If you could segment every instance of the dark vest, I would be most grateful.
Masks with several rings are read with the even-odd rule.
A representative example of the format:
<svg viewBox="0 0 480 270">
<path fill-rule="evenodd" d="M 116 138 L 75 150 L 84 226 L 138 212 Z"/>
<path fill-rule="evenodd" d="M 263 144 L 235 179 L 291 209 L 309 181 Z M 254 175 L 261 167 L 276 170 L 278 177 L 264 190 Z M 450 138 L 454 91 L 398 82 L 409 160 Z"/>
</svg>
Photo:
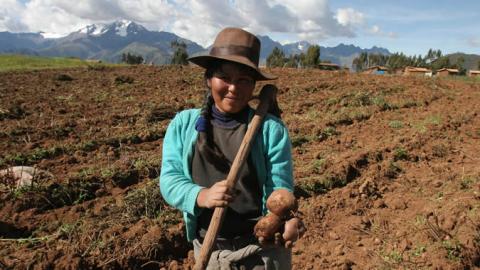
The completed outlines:
<svg viewBox="0 0 480 270">
<path fill-rule="evenodd" d="M 211 121 L 211 131 L 213 134 L 213 141 L 226 158 L 226 162 L 229 166 L 215 166 L 209 161 L 208 154 L 199 150 L 198 145 L 195 146 L 192 163 L 192 177 L 195 183 L 208 188 L 217 182 L 226 179 L 231 165 L 237 153 L 247 129 L 248 121 L 248 110 L 244 110 L 237 115 L 227 115 L 226 118 L 217 117 Z M 252 235 L 254 227 L 257 221 L 262 215 L 262 191 L 258 181 L 254 164 L 249 156 L 246 163 L 241 169 L 238 175 L 239 179 L 236 185 L 236 193 L 234 201 L 230 203 L 226 211 L 226 215 L 218 235 L 218 239 L 232 239 L 238 236 Z M 200 238 L 204 237 L 208 228 L 214 209 L 203 209 L 200 215 L 197 219 L 197 234 Z M 218 116 L 218 110 L 212 114 Z"/>
</svg>

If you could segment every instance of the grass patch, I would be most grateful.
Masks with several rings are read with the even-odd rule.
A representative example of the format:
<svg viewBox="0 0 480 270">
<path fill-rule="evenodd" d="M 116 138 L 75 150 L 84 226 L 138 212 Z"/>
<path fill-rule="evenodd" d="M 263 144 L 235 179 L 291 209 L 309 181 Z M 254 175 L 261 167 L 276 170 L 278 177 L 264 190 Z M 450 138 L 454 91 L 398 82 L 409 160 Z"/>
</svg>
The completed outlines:
<svg viewBox="0 0 480 270">
<path fill-rule="evenodd" d="M 394 129 L 399 129 L 404 127 L 404 125 L 402 121 L 397 120 L 394 120 L 390 121 L 388 125 L 390 125 L 388 126 Z"/>
<path fill-rule="evenodd" d="M 404 160 L 408 160 L 409 159 L 409 155 L 407 151 L 403 148 L 399 147 L 401 148 L 396 148 L 394 151 L 394 157 L 393 155 L 394 161 Z"/>
<path fill-rule="evenodd" d="M 60 69 L 65 68 L 82 67 L 86 67 L 88 68 L 94 66 L 97 70 L 99 66 L 105 66 L 116 65 L 114 64 L 106 64 L 92 63 L 81 59 L 75 58 L 51 57 L 46 57 L 23 55 L 0 55 L 0 72 L 4 71 L 19 70 L 32 70 L 39 69 L 56 68 Z"/>
</svg>

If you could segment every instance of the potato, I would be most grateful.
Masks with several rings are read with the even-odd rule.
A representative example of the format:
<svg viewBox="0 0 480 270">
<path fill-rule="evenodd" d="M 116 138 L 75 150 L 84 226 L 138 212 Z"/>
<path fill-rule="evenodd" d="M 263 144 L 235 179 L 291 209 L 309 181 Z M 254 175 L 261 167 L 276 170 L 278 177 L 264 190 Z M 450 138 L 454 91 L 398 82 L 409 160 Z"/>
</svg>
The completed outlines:
<svg viewBox="0 0 480 270">
<path fill-rule="evenodd" d="M 273 191 L 267 200 L 266 204 L 269 211 L 282 218 L 283 219 L 288 218 L 292 212 L 297 210 L 298 205 L 296 199 L 292 193 L 285 189 L 278 189 Z"/>
<path fill-rule="evenodd" d="M 264 240 L 269 240 L 273 239 L 275 235 L 278 231 L 283 223 L 281 219 L 276 215 L 271 213 L 270 213 L 260 219 L 255 226 L 254 229 L 255 236 L 262 242 Z"/>
</svg>

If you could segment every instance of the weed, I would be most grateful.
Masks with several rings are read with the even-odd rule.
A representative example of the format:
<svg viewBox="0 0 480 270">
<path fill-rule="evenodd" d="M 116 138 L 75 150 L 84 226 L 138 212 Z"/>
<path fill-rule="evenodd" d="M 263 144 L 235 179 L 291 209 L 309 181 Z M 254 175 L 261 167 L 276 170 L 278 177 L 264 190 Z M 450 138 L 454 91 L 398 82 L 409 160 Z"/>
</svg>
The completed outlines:
<svg viewBox="0 0 480 270">
<path fill-rule="evenodd" d="M 24 118 L 28 115 L 24 107 L 20 104 L 15 104 L 11 106 L 7 109 L 0 108 L 0 120 L 7 119 L 20 119 Z"/>
<path fill-rule="evenodd" d="M 384 96 L 376 96 L 372 99 L 372 103 L 378 107 L 380 111 L 383 111 L 396 109 L 399 107 L 391 104 L 385 100 Z"/>
<path fill-rule="evenodd" d="M 132 77 L 125 75 L 120 75 L 115 78 L 115 83 L 118 84 L 124 84 L 126 83 L 131 84 L 135 81 L 134 80 Z"/>
<path fill-rule="evenodd" d="M 447 252 L 447 258 L 450 260 L 455 261 L 459 261 L 463 258 L 462 253 L 462 247 L 460 243 L 456 240 L 445 240 L 443 241 L 442 242 L 442 246 Z"/>
<path fill-rule="evenodd" d="M 403 257 L 401 253 L 395 250 L 393 250 L 389 252 L 382 251 L 384 252 L 380 252 L 380 254 L 382 258 L 385 262 L 390 263 L 397 264 L 402 262 L 403 261 Z"/>
<path fill-rule="evenodd" d="M 409 159 L 409 155 L 407 151 L 403 148 L 400 147 L 395 149 L 394 152 L 393 160 L 396 161 L 403 160 L 407 160 Z"/>
<path fill-rule="evenodd" d="M 306 143 L 310 141 L 310 138 L 306 137 L 308 136 L 301 135 L 300 136 L 296 136 L 291 139 L 292 148 L 293 147 L 299 147 Z"/>
<path fill-rule="evenodd" d="M 397 120 L 394 120 L 390 121 L 388 125 L 390 125 L 388 126 L 394 129 L 399 129 L 404 127 L 402 126 L 404 126 L 402 121 Z"/>
<path fill-rule="evenodd" d="M 416 215 L 415 220 L 415 226 L 418 227 L 423 227 L 426 223 L 427 221 L 424 215 Z"/>
<path fill-rule="evenodd" d="M 150 181 L 142 188 L 134 189 L 127 194 L 125 198 L 123 207 L 125 208 L 125 212 L 129 218 L 138 219 L 142 217 L 155 218 L 159 216 L 161 212 L 165 211 L 166 205 L 162 197 L 161 197 L 158 185 L 158 181 Z"/>
<path fill-rule="evenodd" d="M 417 257 L 421 256 L 422 254 L 426 252 L 426 247 L 423 245 L 419 245 L 421 246 L 417 246 L 411 251 L 411 255 Z"/>
<path fill-rule="evenodd" d="M 85 142 L 80 146 L 80 150 L 86 151 L 89 152 L 97 149 L 98 147 L 98 143 L 95 141 L 91 141 L 93 140 Z"/>
<path fill-rule="evenodd" d="M 319 141 L 323 141 L 329 138 L 330 137 L 335 136 L 341 134 L 333 126 L 329 126 L 317 133 L 317 140 Z"/>
<path fill-rule="evenodd" d="M 432 146 L 432 154 L 435 158 L 436 157 L 442 158 L 447 156 L 448 154 L 448 147 L 442 144 L 438 144 L 440 145 L 436 145 Z"/>
<path fill-rule="evenodd" d="M 94 97 L 93 100 L 98 103 L 101 102 L 102 102 L 108 99 L 109 97 L 109 93 L 107 92 L 99 92 L 101 93 L 97 93 Z"/>
<path fill-rule="evenodd" d="M 444 193 L 441 191 L 439 192 L 435 195 L 435 199 L 438 200 L 442 200 L 444 197 Z"/>
<path fill-rule="evenodd" d="M 325 158 L 320 158 L 322 159 L 315 159 L 311 164 L 311 169 L 314 173 L 318 174 L 322 172 L 323 172 L 324 168 L 325 168 L 326 160 Z"/>
<path fill-rule="evenodd" d="M 112 168 L 103 168 L 100 172 L 101 177 L 104 178 L 111 178 L 114 174 L 114 169 Z"/>
<path fill-rule="evenodd" d="M 385 172 L 385 176 L 392 179 L 397 177 L 403 170 L 402 169 L 397 163 L 392 161 L 393 162 L 390 162 Z"/>
<path fill-rule="evenodd" d="M 464 190 L 469 189 L 476 183 L 479 182 L 479 179 L 472 176 L 468 176 L 466 177 L 462 177 L 460 185 L 460 188 Z"/>
<path fill-rule="evenodd" d="M 424 121 L 426 124 L 439 125 L 440 125 L 442 120 L 440 116 L 436 115 L 431 116 L 427 117 Z"/>
</svg>

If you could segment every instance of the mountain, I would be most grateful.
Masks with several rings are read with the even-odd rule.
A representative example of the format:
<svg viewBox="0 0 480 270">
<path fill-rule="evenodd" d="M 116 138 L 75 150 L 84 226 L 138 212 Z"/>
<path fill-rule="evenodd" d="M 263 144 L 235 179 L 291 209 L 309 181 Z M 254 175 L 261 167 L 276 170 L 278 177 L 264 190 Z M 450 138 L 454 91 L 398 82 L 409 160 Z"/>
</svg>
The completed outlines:
<svg viewBox="0 0 480 270">
<path fill-rule="evenodd" d="M 451 54 L 445 55 L 448 57 L 451 64 L 455 64 L 457 62 L 458 58 L 463 57 L 465 61 L 464 63 L 464 67 L 468 70 L 478 70 L 480 69 L 479 64 L 480 66 L 480 55 L 472 54 L 467 54 L 458 52 L 458 53 Z"/>
<path fill-rule="evenodd" d="M 48 46 L 52 41 L 46 39 L 39 33 L 20 33 L 0 32 L 0 52 L 15 53 L 21 52 L 24 54 L 31 54 L 27 52 L 33 53 L 37 50 Z"/>
<path fill-rule="evenodd" d="M 342 43 L 334 47 L 328 47 L 320 46 L 320 55 L 321 61 L 329 61 L 337 64 L 341 66 L 346 66 L 351 68 L 352 66 L 353 59 L 363 52 L 388 55 L 392 54 L 388 50 L 384 48 L 380 48 L 375 46 L 369 49 L 363 49 L 359 47 L 352 45 L 346 45 Z M 281 47 L 283 51 L 287 56 L 295 54 L 306 53 L 309 47 L 314 45 L 306 41 L 302 41 L 293 43 L 286 44 Z"/>
<path fill-rule="evenodd" d="M 142 56 L 146 63 L 163 64 L 168 64 L 174 52 L 170 45 L 172 41 L 181 41 L 187 45 L 187 51 L 190 56 L 208 52 L 209 47 L 205 48 L 192 41 L 178 36 L 172 33 L 160 31 L 151 31 L 133 21 L 121 20 L 107 24 L 92 24 L 61 38 L 46 38 L 40 33 L 20 33 L 0 32 L 0 53 L 12 53 L 31 54 L 45 56 L 53 56 L 76 57 L 84 59 L 98 59 L 108 62 L 119 62 L 123 53 L 131 53 Z M 334 47 L 320 47 L 321 61 L 327 60 L 340 65 L 350 67 L 354 58 L 363 52 L 372 53 L 391 54 L 387 49 L 376 47 L 365 49 L 352 45 L 340 44 Z M 312 44 L 306 41 L 301 41 L 283 45 L 267 36 L 258 36 L 261 42 L 260 64 L 265 65 L 266 59 L 275 47 L 282 49 L 286 56 L 296 54 L 305 53 Z"/>
<path fill-rule="evenodd" d="M 191 55 L 205 49 L 196 43 L 168 32 L 149 31 L 145 27 L 130 21 L 122 20 L 107 24 L 97 24 L 89 25 L 62 38 L 50 39 L 43 38 L 42 34 L 26 33 L 17 34 L 6 32 L 0 32 L 0 53 L 21 53 L 25 52 L 45 56 L 65 56 L 76 57 L 84 59 L 99 59 L 109 62 L 119 62 L 121 58 L 122 53 L 129 52 L 138 55 L 142 55 L 146 63 L 163 64 L 169 63 L 172 55 L 173 51 L 170 45 L 172 41 L 177 41 L 184 42 L 187 46 L 187 52 Z"/>
<path fill-rule="evenodd" d="M 282 48 L 282 46 L 280 43 L 273 40 L 269 37 L 267 36 L 263 36 L 259 35 L 256 37 L 258 37 L 261 43 L 260 59 L 260 63 L 262 64 L 265 63 L 266 59 L 271 52 L 272 52 L 275 47 Z"/>
</svg>

